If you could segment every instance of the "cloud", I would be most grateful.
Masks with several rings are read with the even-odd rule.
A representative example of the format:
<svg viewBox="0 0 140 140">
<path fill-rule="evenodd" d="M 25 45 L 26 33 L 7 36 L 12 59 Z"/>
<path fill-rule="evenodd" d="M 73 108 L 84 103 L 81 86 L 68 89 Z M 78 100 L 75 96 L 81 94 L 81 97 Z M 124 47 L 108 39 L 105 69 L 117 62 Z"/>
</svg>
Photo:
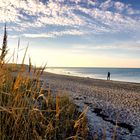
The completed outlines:
<svg viewBox="0 0 140 140">
<path fill-rule="evenodd" d="M 43 28 L 47 27 L 48 31 L 53 33 L 44 33 L 44 31 L 41 32 L 40 37 L 50 37 L 66 35 L 80 35 L 87 34 L 87 32 L 91 34 L 95 34 L 114 33 L 125 31 L 132 31 L 132 30 L 136 31 L 140 28 L 139 23 L 140 25 L 140 19 L 131 17 L 132 14 L 139 14 L 140 10 L 136 10 L 129 6 L 121 2 L 117 1 L 107 0 L 104 2 L 100 2 L 92 0 L 50 0 L 45 3 L 38 0 L 0 0 L 0 23 L 4 22 L 8 22 L 11 26 L 8 28 L 14 31 L 19 32 L 29 37 L 29 36 L 39 37 L 38 32 L 36 35 L 32 31 L 36 29 L 39 30 Z M 51 29 L 55 26 L 56 27 L 64 27 L 66 31 L 58 31 L 55 27 L 56 33 Z M 126 15 L 123 14 L 122 11 L 127 11 L 128 14 Z M 12 25 L 9 23 L 16 23 Z M 73 32 L 69 31 L 70 28 Z M 112 8 L 115 10 L 110 10 Z M 30 31 L 30 36 L 29 34 L 29 29 Z"/>
<path fill-rule="evenodd" d="M 113 3 L 112 0 L 106 0 L 105 2 L 101 3 L 100 7 L 102 10 L 106 10 L 111 7 L 112 7 Z"/>
<path fill-rule="evenodd" d="M 16 9 L 12 6 L 9 0 L 6 1 L 0 0 L 0 22 L 17 22 L 18 20 L 18 18 L 16 17 L 20 16 Z"/>
<path fill-rule="evenodd" d="M 57 32 L 51 32 L 47 33 L 35 34 L 23 34 L 24 37 L 31 38 L 54 38 L 58 36 L 69 35 L 85 35 L 85 33 L 77 30 L 70 30 L 68 31 L 63 31 L 59 32 L 61 31 Z"/>
<path fill-rule="evenodd" d="M 124 3 L 120 2 L 116 2 L 115 1 L 114 6 L 116 9 L 116 10 L 121 11 L 122 11 L 127 7 Z"/>
<path fill-rule="evenodd" d="M 85 45 L 79 44 L 73 44 L 71 48 L 73 48 L 71 49 L 76 51 L 80 50 L 82 52 L 87 52 L 87 51 L 91 52 L 95 50 L 119 50 L 117 49 L 121 50 L 120 49 L 129 51 L 131 52 L 136 51 L 140 51 L 140 40 L 136 40 L 138 41 L 133 41 L 123 42 L 119 41 L 121 42 L 115 42 L 112 44 L 113 43 L 107 44 L 99 44 L 101 45 L 97 44 L 93 44 L 95 45 L 91 44 L 86 45 L 84 44 Z"/>
<path fill-rule="evenodd" d="M 131 15 L 135 15 L 135 14 L 139 15 L 140 14 L 140 10 L 135 10 L 131 8 L 128 8 L 127 11 L 128 14 Z"/>
<path fill-rule="evenodd" d="M 140 20 L 136 20 L 128 16 L 124 15 L 121 14 L 121 13 L 109 11 L 108 10 L 106 11 L 100 10 L 99 8 L 89 9 L 81 7 L 79 7 L 79 10 L 88 15 L 91 17 L 90 22 L 90 24 L 88 22 L 87 28 L 90 25 L 91 28 L 92 26 L 93 31 L 96 31 L 96 28 L 99 32 L 103 33 L 106 32 L 111 32 L 109 33 L 123 31 L 125 29 L 129 31 L 131 30 L 135 30 L 139 29 Z M 93 23 L 91 22 L 94 21 Z"/>
<path fill-rule="evenodd" d="M 16 35 L 8 35 L 8 38 L 13 39 L 17 39 L 20 38 Z"/>
</svg>

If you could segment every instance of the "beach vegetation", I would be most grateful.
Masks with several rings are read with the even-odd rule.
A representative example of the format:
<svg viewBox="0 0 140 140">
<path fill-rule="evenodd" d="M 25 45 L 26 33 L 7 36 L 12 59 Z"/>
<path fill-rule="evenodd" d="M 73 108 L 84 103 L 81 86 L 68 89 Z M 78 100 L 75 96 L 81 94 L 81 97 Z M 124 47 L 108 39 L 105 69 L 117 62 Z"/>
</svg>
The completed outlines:
<svg viewBox="0 0 140 140">
<path fill-rule="evenodd" d="M 43 87 L 43 83 L 40 79 L 41 74 L 43 74 L 46 65 L 39 68 L 32 67 L 31 58 L 29 58 L 29 66 L 25 65 L 24 62 L 26 56 L 27 48 L 23 58 L 22 64 L 16 64 L 0 63 L 0 127 L 0 139 L 3 140 L 55 140 L 72 139 L 76 140 L 81 139 L 86 139 L 88 135 L 87 118 L 86 120 L 85 112 L 79 112 L 75 104 L 70 100 L 68 96 L 61 91 L 55 91 L 55 95 L 50 84 L 44 91 Z M 7 36 L 6 27 L 5 25 L 4 40 L 1 52 L 1 62 L 4 62 L 5 57 L 7 53 Z"/>
<path fill-rule="evenodd" d="M 3 41 L 2 48 L 0 48 L 1 52 L 0 59 L 0 63 L 3 63 L 5 59 L 5 55 L 6 56 L 8 52 L 7 45 L 7 36 L 6 23 L 5 25 L 4 32 Z"/>
</svg>

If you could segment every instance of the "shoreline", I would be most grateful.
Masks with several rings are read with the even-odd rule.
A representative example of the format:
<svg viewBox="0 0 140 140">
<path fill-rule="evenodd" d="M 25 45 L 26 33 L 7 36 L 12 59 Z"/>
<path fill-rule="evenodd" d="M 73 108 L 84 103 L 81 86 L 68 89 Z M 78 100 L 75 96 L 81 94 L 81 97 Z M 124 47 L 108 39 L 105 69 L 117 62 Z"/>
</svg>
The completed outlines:
<svg viewBox="0 0 140 140">
<path fill-rule="evenodd" d="M 87 115 L 89 122 L 90 131 L 94 133 L 91 134 L 94 135 L 97 131 L 100 138 L 103 135 L 99 127 L 103 124 L 107 130 L 106 131 L 108 139 L 114 137 L 112 136 L 114 128 L 116 124 L 116 118 L 118 123 L 116 133 L 117 137 L 121 139 L 122 137 L 135 139 L 139 139 L 140 137 L 140 132 L 136 132 L 140 129 L 140 85 L 139 83 L 135 83 L 115 81 L 109 80 L 110 81 L 100 79 L 86 78 L 82 77 L 74 76 L 63 75 L 45 72 L 44 73 L 41 77 L 41 78 L 44 82 L 44 84 L 43 88 L 45 89 L 49 82 L 50 88 L 53 91 L 57 94 L 57 92 L 62 91 L 70 96 L 71 99 L 82 112 L 85 106 L 87 106 L 89 110 L 88 109 Z"/>
<path fill-rule="evenodd" d="M 109 83 L 113 85 L 119 86 L 123 87 L 124 84 L 124 86 L 129 85 L 129 88 L 133 87 L 133 89 L 136 88 L 138 88 L 138 91 L 140 91 L 140 83 L 134 82 L 122 81 L 112 80 L 108 80 L 95 78 L 85 77 L 73 75 L 70 75 L 60 74 L 48 72 L 45 71 L 41 77 L 42 79 L 45 75 L 45 77 L 47 76 L 51 77 L 55 78 L 53 77 L 60 78 L 69 80 L 73 80 L 77 79 L 76 80 L 81 82 L 82 79 L 82 83 L 83 81 L 85 85 L 87 81 L 87 83 L 88 85 L 92 83 L 93 82 L 100 82 L 101 84 L 104 83 L 109 84 Z"/>
<path fill-rule="evenodd" d="M 68 68 L 63 67 L 58 68 L 57 67 L 55 68 L 46 68 L 45 71 L 51 73 L 70 76 L 75 76 L 88 78 L 99 79 L 106 80 L 107 78 L 107 73 L 110 72 L 111 74 L 111 80 L 116 81 L 128 82 L 133 83 L 140 83 L 140 79 L 138 78 L 140 73 L 140 68 L 134 68 L 133 67 L 134 71 L 129 68 L 89 68 L 91 67 L 84 68 L 80 68 L 78 67 L 74 68 L 72 67 Z M 122 70 L 123 69 L 125 70 Z M 137 74 L 139 75 L 136 75 Z"/>
<path fill-rule="evenodd" d="M 48 73 L 58 75 L 68 76 L 73 77 L 87 78 L 99 80 L 105 80 L 106 82 L 107 78 L 100 78 L 87 75 L 87 77 L 85 74 L 85 77 L 83 73 L 81 76 L 79 72 L 79 74 L 77 73 L 78 74 L 74 73 L 72 74 L 71 72 L 61 73 L 57 72 L 59 73 L 56 72 L 46 71 L 44 71 L 44 73 Z M 117 79 L 113 79 L 111 75 L 110 80 L 111 81 L 118 82 L 129 83 L 140 84 L 140 81 L 138 81 L 136 82 L 137 81 L 132 82 L 134 81 L 121 80 Z"/>
</svg>

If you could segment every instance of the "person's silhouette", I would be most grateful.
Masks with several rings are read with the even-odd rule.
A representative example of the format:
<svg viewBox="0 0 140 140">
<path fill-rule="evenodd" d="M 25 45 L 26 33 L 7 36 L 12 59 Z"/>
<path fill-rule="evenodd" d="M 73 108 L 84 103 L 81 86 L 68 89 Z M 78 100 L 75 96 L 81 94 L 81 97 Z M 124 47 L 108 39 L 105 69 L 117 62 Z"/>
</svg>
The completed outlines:
<svg viewBox="0 0 140 140">
<path fill-rule="evenodd" d="M 107 76 L 107 80 L 110 80 L 110 72 L 108 72 Z"/>
</svg>

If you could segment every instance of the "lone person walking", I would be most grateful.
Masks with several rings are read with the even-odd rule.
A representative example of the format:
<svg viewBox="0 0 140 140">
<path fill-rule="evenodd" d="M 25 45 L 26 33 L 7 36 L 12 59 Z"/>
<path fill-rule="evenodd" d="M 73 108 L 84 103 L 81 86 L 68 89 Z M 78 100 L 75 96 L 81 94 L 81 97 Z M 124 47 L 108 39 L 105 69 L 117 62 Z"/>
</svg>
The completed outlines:
<svg viewBox="0 0 140 140">
<path fill-rule="evenodd" d="M 110 72 L 108 72 L 107 75 L 107 80 L 110 80 Z"/>
</svg>

